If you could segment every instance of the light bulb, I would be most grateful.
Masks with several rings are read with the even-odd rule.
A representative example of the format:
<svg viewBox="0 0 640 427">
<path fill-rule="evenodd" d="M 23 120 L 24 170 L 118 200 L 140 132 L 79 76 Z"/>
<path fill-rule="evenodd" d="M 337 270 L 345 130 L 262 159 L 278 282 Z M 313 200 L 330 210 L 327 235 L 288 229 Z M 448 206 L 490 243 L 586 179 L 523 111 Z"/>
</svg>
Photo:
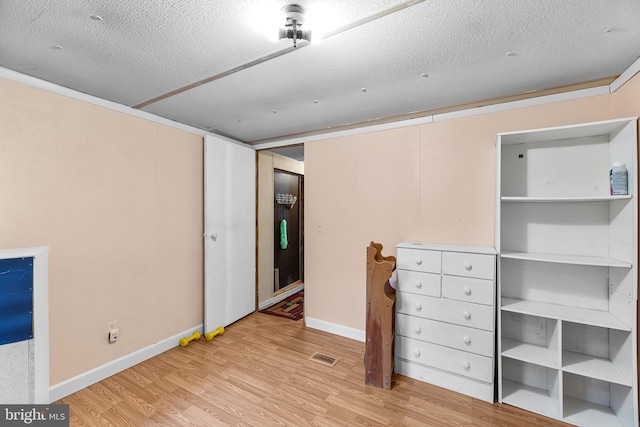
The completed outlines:
<svg viewBox="0 0 640 427">
<path fill-rule="evenodd" d="M 331 30 L 337 26 L 335 12 L 329 8 L 317 5 L 308 7 L 305 24 L 306 28 L 311 31 L 312 35 L 311 40 L 311 44 L 319 44 Z"/>
<path fill-rule="evenodd" d="M 261 34 L 269 40 L 276 43 L 280 37 L 280 29 L 283 24 L 283 16 L 276 2 L 274 1 L 270 1 L 268 2 L 258 3 L 253 7 L 250 15 L 248 18 L 249 25 L 256 31 Z"/>
<path fill-rule="evenodd" d="M 313 30 L 311 33 L 311 42 L 313 45 L 317 45 L 320 44 L 323 39 L 323 35 L 324 36 L 320 31 Z"/>
<path fill-rule="evenodd" d="M 265 36 L 266 34 L 268 40 L 275 43 L 279 41 L 281 37 L 282 31 L 282 29 L 277 27 L 278 26 L 272 26 L 269 28 L 265 28 Z"/>
</svg>

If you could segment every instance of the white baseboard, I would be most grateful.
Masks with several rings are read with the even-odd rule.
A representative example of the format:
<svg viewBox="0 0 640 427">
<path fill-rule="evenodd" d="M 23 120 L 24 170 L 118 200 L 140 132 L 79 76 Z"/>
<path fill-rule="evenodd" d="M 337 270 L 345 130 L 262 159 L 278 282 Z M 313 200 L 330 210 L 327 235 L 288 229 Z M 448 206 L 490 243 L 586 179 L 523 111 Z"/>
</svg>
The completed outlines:
<svg viewBox="0 0 640 427">
<path fill-rule="evenodd" d="M 49 399 L 51 403 L 118 373 L 133 366 L 179 345 L 179 340 L 183 337 L 187 337 L 191 335 L 196 331 L 203 333 L 203 324 L 195 327 L 122 357 L 88 371 L 50 387 Z"/>
<path fill-rule="evenodd" d="M 301 290 L 304 289 L 304 283 L 298 286 L 269 299 L 259 304 L 258 310 L 261 310 L 270 306 L 286 298 L 291 295 L 292 295 Z"/>
<path fill-rule="evenodd" d="M 366 335 L 365 331 L 321 320 L 308 317 L 305 317 L 305 325 L 311 328 L 320 330 L 362 342 L 365 342 Z"/>
</svg>

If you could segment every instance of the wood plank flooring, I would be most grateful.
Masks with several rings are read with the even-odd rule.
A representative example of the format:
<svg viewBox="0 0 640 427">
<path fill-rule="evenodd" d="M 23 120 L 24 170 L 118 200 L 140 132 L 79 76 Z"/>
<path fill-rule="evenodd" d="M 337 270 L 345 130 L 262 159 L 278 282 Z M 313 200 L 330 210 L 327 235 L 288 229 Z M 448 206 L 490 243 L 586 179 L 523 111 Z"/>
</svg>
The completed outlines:
<svg viewBox="0 0 640 427">
<path fill-rule="evenodd" d="M 184 347 L 177 347 L 56 402 L 70 404 L 71 426 L 327 426 L 503 426 L 512 427 L 535 426 L 566 426 L 566 424 L 506 405 L 491 404 L 395 374 L 395 385 L 388 391 L 364 385 L 364 343 L 304 327 L 303 321 L 294 321 L 260 313 L 254 313 L 226 328 L 225 333 L 208 342 L 203 338 Z M 340 359 L 333 369 L 308 359 L 315 351 Z"/>
</svg>

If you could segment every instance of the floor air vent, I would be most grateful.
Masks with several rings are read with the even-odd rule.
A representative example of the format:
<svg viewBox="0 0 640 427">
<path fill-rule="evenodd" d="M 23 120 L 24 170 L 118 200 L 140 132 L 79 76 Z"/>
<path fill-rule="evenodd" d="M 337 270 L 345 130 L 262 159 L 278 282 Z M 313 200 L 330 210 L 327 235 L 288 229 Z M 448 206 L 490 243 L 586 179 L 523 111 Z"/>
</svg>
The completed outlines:
<svg viewBox="0 0 640 427">
<path fill-rule="evenodd" d="M 317 362 L 330 367 L 334 367 L 338 361 L 339 359 L 326 355 L 316 352 L 308 359 Z"/>
</svg>

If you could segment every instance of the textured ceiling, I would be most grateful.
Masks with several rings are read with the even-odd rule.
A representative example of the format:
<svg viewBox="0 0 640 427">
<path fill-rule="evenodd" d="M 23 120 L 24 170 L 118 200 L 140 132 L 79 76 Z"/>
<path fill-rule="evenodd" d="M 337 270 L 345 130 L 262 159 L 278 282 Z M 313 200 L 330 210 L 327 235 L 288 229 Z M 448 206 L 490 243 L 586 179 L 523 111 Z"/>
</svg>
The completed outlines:
<svg viewBox="0 0 640 427">
<path fill-rule="evenodd" d="M 314 13 L 328 13 L 331 29 L 340 29 L 317 46 L 301 42 L 294 51 L 290 39 L 272 43 L 256 28 L 269 9 L 276 11 L 289 2 L 249 0 L 83 0 L 0 0 L 0 66 L 54 83 L 248 143 L 254 143 L 400 115 L 614 77 L 629 67 L 640 56 L 640 0 L 494 0 L 490 1 L 460 0 L 393 1 L 389 0 L 299 0 L 310 19 Z M 264 57 L 287 52 L 268 61 Z"/>
</svg>

